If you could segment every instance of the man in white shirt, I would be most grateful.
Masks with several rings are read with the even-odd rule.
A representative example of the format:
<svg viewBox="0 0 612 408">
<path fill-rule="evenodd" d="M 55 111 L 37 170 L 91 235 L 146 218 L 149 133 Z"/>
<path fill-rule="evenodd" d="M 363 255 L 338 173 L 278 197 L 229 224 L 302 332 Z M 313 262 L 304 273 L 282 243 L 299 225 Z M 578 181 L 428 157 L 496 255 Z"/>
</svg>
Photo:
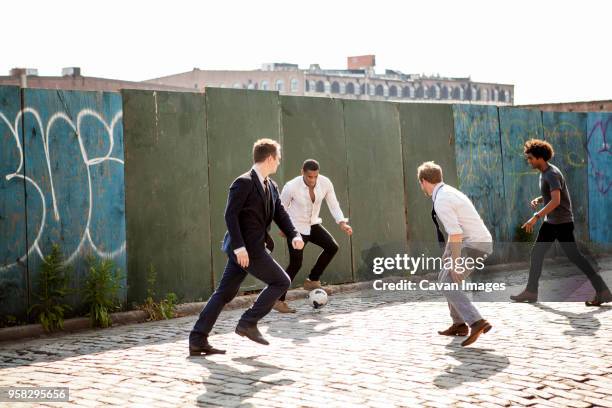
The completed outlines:
<svg viewBox="0 0 612 408">
<path fill-rule="evenodd" d="M 453 323 L 447 330 L 437 332 L 442 335 L 459 336 L 468 336 L 468 324 L 471 329 L 468 338 L 462 342 L 462 346 L 467 346 L 475 342 L 482 333 L 486 333 L 493 327 L 480 314 L 465 293 L 460 290 L 461 282 L 473 270 L 466 270 L 462 273 L 458 273 L 459 265 L 465 265 L 467 257 L 473 260 L 484 258 L 492 252 L 492 238 L 483 221 L 468 197 L 457 189 L 443 183 L 442 170 L 440 166 L 431 161 L 422 163 L 417 170 L 417 176 L 422 191 L 433 200 L 432 216 L 437 232 L 438 240 L 444 243 L 444 238 L 440 230 L 437 218 L 441 221 L 448 236 L 444 253 L 441 260 L 443 265 L 438 278 L 441 283 L 457 284 L 456 289 L 450 288 L 442 292 L 447 299 Z M 446 262 L 450 259 L 452 263 Z"/>
<path fill-rule="evenodd" d="M 328 207 L 336 222 L 345 233 L 352 235 L 352 228 L 347 224 L 348 220 L 343 214 L 335 194 L 333 185 L 329 178 L 319 174 L 320 166 L 316 160 L 308 159 L 303 163 L 301 175 L 287 182 L 283 188 L 280 198 L 296 229 L 301 235 L 305 246 L 309 241 L 323 249 L 304 284 L 304 289 L 311 290 L 321 287 L 320 278 L 325 269 L 338 251 L 338 243 L 322 225 L 322 220 L 319 215 L 323 198 L 327 203 Z M 295 249 L 288 240 L 290 263 L 286 270 L 292 281 L 301 268 L 303 259 L 303 249 Z M 295 313 L 294 309 L 290 308 L 285 301 L 284 293 L 275 304 L 274 309 L 282 313 Z"/>
</svg>

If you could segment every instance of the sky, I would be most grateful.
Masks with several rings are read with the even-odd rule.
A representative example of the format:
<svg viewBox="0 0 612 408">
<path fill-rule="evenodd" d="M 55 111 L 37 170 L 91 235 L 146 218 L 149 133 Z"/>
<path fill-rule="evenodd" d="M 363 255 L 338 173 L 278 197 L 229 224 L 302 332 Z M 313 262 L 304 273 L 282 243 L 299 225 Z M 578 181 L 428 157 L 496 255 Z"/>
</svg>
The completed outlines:
<svg viewBox="0 0 612 408">
<path fill-rule="evenodd" d="M 486 1 L 326 0 L 174 1 L 40 1 L 5 1 L 0 22 L 0 75 L 7 75 L 12 67 L 38 68 L 40 75 L 60 75 L 63 67 L 81 66 L 82 75 L 137 81 L 188 71 L 194 69 L 257 69 L 265 62 L 297 63 L 304 68 L 315 62 L 325 69 L 342 69 L 346 67 L 346 56 L 376 54 L 376 70 L 395 69 L 405 73 L 434 74 L 453 77 L 471 77 L 473 81 L 515 84 L 515 104 L 546 103 L 612 99 L 612 1 L 490 0 Z"/>
</svg>

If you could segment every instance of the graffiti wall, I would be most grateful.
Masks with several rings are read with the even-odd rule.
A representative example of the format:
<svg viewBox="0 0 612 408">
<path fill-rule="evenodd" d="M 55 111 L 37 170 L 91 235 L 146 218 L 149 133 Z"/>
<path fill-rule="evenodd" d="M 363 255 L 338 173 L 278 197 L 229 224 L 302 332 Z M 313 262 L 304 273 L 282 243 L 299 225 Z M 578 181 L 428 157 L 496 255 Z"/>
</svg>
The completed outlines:
<svg viewBox="0 0 612 408">
<path fill-rule="evenodd" d="M 612 184 L 612 113 L 598 113 L 587 114 L 587 144 L 588 166 L 588 221 L 590 240 L 599 244 L 609 244 L 612 240 L 612 230 L 609 212 L 612 207 L 612 194 L 611 190 Z"/>
<path fill-rule="evenodd" d="M 72 266 L 70 304 L 79 307 L 88 255 L 112 259 L 124 273 L 122 299 L 137 302 L 144 298 L 149 267 L 156 268 L 158 296 L 175 291 L 182 301 L 206 299 L 219 280 L 225 260 L 219 244 L 225 231 L 223 213 L 231 180 L 251 167 L 251 142 L 261 137 L 273 137 L 283 144 L 283 167 L 274 177 L 281 188 L 284 182 L 296 176 L 304 158 L 319 158 L 325 174 L 332 178 L 341 206 L 355 228 L 355 235 L 346 238 L 333 224 L 325 207 L 321 215 L 342 247 L 325 278 L 335 283 L 368 278 L 368 256 L 392 244 L 394 250 L 417 250 L 415 243 L 432 240 L 433 228 L 429 217 L 430 205 L 415 181 L 416 168 L 422 161 L 435 160 L 444 166 L 446 181 L 464 191 L 473 201 L 497 243 L 517 241 L 517 228 L 530 216 L 529 200 L 539 194 L 538 174 L 528 167 L 521 150 L 525 140 L 536 137 L 550 140 L 556 152 L 553 162 L 565 173 L 575 210 L 577 238 L 584 243 L 596 243 L 608 248 L 612 238 L 608 211 L 612 206 L 611 113 L 561 113 L 472 105 L 407 105 L 365 101 L 354 104 L 340 100 L 281 96 L 274 92 L 208 89 L 206 94 L 141 91 L 124 91 L 122 95 L 113 93 L 26 89 L 0 86 L 0 317 L 10 315 L 24 318 L 36 292 L 41 261 L 57 243 L 68 264 Z M 272 230 L 277 243 L 277 259 L 284 265 L 287 261 L 285 242 Z M 310 245 L 300 280 L 319 253 Z M 261 288 L 261 283 L 252 279 L 244 281 L 243 290 Z"/>
<path fill-rule="evenodd" d="M 0 112 L 0 138 L 2 145 L 2 167 L 0 196 L 2 243 L 2 264 L 0 268 L 0 283 L 3 287 L 2 312 L 22 316 L 32 302 L 32 293 L 37 291 L 37 280 L 41 263 L 54 244 L 59 245 L 67 264 L 72 266 L 70 285 L 73 291 L 69 303 L 79 306 L 79 290 L 82 286 L 86 270 L 85 258 L 89 255 L 112 259 L 125 272 L 125 219 L 124 215 L 123 144 L 121 98 L 118 94 L 95 92 L 81 92 L 3 88 L 0 94 L 3 101 Z"/>
</svg>

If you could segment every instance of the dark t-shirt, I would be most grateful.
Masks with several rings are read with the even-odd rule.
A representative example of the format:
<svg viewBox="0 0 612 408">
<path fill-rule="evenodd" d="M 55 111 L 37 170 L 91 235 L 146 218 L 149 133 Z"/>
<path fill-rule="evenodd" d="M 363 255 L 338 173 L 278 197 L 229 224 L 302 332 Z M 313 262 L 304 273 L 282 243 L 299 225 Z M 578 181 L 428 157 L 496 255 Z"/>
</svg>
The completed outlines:
<svg viewBox="0 0 612 408">
<path fill-rule="evenodd" d="M 551 192 L 555 190 L 560 190 L 560 205 L 546 216 L 545 221 L 552 224 L 557 224 L 573 222 L 573 216 L 570 196 L 566 182 L 562 173 L 557 167 L 549 163 L 549 167 L 545 171 L 540 174 L 540 187 L 545 207 L 551 200 Z"/>
</svg>

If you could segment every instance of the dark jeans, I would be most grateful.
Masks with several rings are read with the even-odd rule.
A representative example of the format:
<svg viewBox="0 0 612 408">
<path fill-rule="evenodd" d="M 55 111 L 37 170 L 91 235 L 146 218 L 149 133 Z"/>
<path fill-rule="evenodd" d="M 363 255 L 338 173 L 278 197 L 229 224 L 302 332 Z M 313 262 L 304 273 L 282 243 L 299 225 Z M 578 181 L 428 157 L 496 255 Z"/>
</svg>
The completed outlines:
<svg viewBox="0 0 612 408">
<path fill-rule="evenodd" d="M 326 229 L 320 224 L 312 225 L 310 235 L 301 235 L 305 245 L 309 242 L 315 244 L 323 249 L 311 271 L 309 277 L 310 281 L 318 281 L 323 272 L 338 251 L 339 247 L 336 241 Z M 300 269 L 303 261 L 303 250 L 295 250 L 292 245 L 292 240 L 287 239 L 290 258 L 290 263 L 286 270 L 292 282 Z M 284 301 L 286 294 L 285 292 L 279 300 Z"/>
<path fill-rule="evenodd" d="M 224 306 L 236 296 L 243 281 L 248 273 L 267 284 L 266 288 L 262 290 L 252 306 L 243 313 L 239 323 L 254 324 L 270 312 L 277 299 L 289 288 L 291 281 L 281 266 L 269 255 L 254 259 L 249 259 L 249 265 L 247 269 L 242 269 L 236 261 L 236 257 L 232 254 L 228 260 L 221 280 L 217 288 L 206 304 L 192 330 L 189 337 L 190 344 L 195 344 L 199 341 L 207 338 Z"/>
<path fill-rule="evenodd" d="M 580 253 L 576 244 L 573 232 L 574 226 L 573 222 L 560 224 L 551 224 L 545 221 L 540 227 L 536 241 L 531 252 L 531 263 L 527 290 L 531 292 L 538 292 L 538 283 L 541 273 L 544 256 L 553 244 L 555 240 L 559 241 L 562 249 L 571 262 L 572 262 L 586 275 L 597 292 L 600 292 L 608 288 L 601 277 L 594 269 L 585 257 Z"/>
</svg>

